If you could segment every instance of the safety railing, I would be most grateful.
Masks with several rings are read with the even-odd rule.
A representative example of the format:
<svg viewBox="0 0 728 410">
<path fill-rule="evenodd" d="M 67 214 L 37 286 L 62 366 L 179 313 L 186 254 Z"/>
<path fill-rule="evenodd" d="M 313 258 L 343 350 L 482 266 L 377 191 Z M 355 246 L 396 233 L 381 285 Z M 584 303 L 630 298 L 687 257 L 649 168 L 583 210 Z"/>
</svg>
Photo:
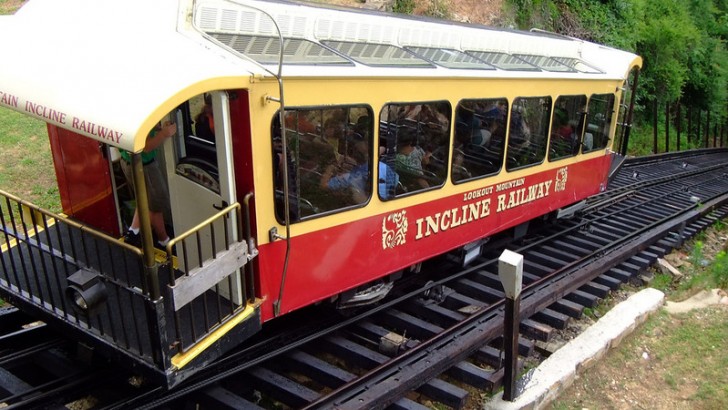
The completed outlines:
<svg viewBox="0 0 728 410">
<path fill-rule="evenodd" d="M 246 274 L 247 262 L 255 255 L 249 249 L 244 237 L 240 203 L 230 205 L 186 232 L 173 238 L 167 246 L 167 268 L 174 273 L 169 276 L 168 299 L 172 301 L 174 312 L 175 339 L 172 343 L 181 354 L 243 311 L 253 297 L 250 287 L 252 276 Z"/>
<path fill-rule="evenodd" d="M 65 324 L 74 336 L 82 340 L 90 339 L 103 342 L 93 344 L 127 352 L 125 356 L 131 356 L 160 365 L 163 354 L 158 340 L 152 340 L 153 329 L 159 329 L 165 321 L 151 309 L 141 250 L 67 217 L 47 211 L 8 193 L 0 191 L 0 294 L 7 300 L 55 324 Z"/>
</svg>

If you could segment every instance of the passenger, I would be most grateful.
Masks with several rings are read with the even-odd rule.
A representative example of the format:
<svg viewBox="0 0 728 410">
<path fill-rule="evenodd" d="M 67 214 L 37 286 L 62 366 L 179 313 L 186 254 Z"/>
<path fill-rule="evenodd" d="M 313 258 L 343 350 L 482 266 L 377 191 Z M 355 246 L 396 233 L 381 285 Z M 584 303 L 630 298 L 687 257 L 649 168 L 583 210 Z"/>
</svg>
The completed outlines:
<svg viewBox="0 0 728 410">
<path fill-rule="evenodd" d="M 449 125 L 449 120 L 447 116 L 438 110 L 434 104 L 428 104 L 406 105 L 400 113 L 401 118 L 417 122 L 421 126 L 423 130 L 439 134 L 447 132 Z"/>
<path fill-rule="evenodd" d="M 327 190 L 340 192 L 345 191 L 350 191 L 352 202 L 356 204 L 365 202 L 369 196 L 369 189 L 368 185 L 369 175 L 369 163 L 368 144 L 363 138 L 353 142 L 352 156 L 356 162 L 355 166 L 347 172 L 345 172 L 334 175 L 337 170 L 342 168 L 334 164 L 329 165 L 322 175 L 320 182 L 320 187 Z"/>
<path fill-rule="evenodd" d="M 454 181 L 457 181 L 468 178 L 471 176 L 464 165 L 466 155 L 465 152 L 468 146 L 471 142 L 470 129 L 470 125 L 464 122 L 457 122 L 455 129 L 455 141 L 453 149 L 452 170 L 452 177 Z"/>
<path fill-rule="evenodd" d="M 495 105 L 491 105 L 488 109 L 482 112 L 483 119 L 483 123 L 489 134 L 487 145 L 492 146 L 500 146 L 503 142 L 505 138 L 505 128 L 507 113 L 507 109 L 505 105 L 502 101 L 498 101 Z"/>
<path fill-rule="evenodd" d="M 573 128 L 569 123 L 568 114 L 564 109 L 560 108 L 556 108 L 554 115 L 554 122 L 552 132 L 552 137 L 565 141 L 570 142 L 574 133 Z"/>
<path fill-rule="evenodd" d="M 309 134 L 301 132 L 295 133 L 298 138 L 297 144 L 298 150 L 297 164 L 301 168 L 311 172 L 321 174 L 330 164 L 338 164 L 342 157 L 339 153 L 339 139 L 342 134 L 343 127 L 339 127 L 337 121 L 326 120 L 326 127 L 322 130 L 318 131 L 314 128 L 315 134 Z M 294 125 L 298 121 L 299 125 L 304 125 L 306 129 L 310 128 L 307 120 L 302 120 L 307 117 L 305 111 L 291 111 L 287 113 L 286 122 L 292 122 Z M 300 119 L 295 120 L 297 116 Z"/>
<path fill-rule="evenodd" d="M 354 126 L 354 132 L 362 136 L 367 140 L 371 132 L 372 124 L 371 118 L 367 115 L 362 115 L 357 119 L 357 123 Z"/>
<path fill-rule="evenodd" d="M 298 192 L 297 185 L 297 181 L 294 176 L 295 166 L 289 151 L 286 158 L 283 154 L 281 132 L 280 128 L 278 127 L 279 121 L 275 121 L 272 132 L 273 136 L 274 170 L 274 187 L 276 191 L 281 193 L 281 195 L 276 195 L 276 215 L 280 220 L 284 219 L 283 215 L 285 215 L 283 201 L 285 197 L 282 195 L 284 191 L 284 180 L 286 177 L 284 174 L 284 166 L 287 158 L 288 176 L 289 208 L 289 221 L 297 221 L 299 218 L 298 201 L 295 200 L 294 194 Z"/>
<path fill-rule="evenodd" d="M 316 133 L 317 127 L 306 117 L 305 112 L 297 111 L 285 111 L 285 120 L 286 128 L 293 130 L 299 133 Z"/>
<path fill-rule="evenodd" d="M 387 162 L 386 154 L 387 150 L 387 140 L 380 137 L 378 174 L 378 190 L 380 198 L 387 200 L 392 198 L 395 196 L 397 187 L 399 184 L 399 176 L 393 168 Z"/>
<path fill-rule="evenodd" d="M 157 149 L 165 140 L 176 133 L 177 127 L 175 123 L 167 121 L 161 128 L 156 128 L 149 133 L 143 152 L 140 154 L 144 168 L 144 174 L 150 218 L 151 227 L 157 239 L 157 245 L 163 248 L 167 245 L 170 239 L 165 226 L 163 210 L 169 205 L 169 193 L 158 161 L 156 161 Z M 141 245 L 139 213 L 136 206 L 130 227 L 123 237 L 125 242 L 137 247 Z M 134 185 L 131 162 L 131 153 L 121 149 L 121 167 L 128 183 L 134 190 Z"/>
<path fill-rule="evenodd" d="M 213 111 L 210 94 L 204 94 L 204 104 L 202 109 L 195 119 L 195 130 L 196 136 L 211 142 L 215 142 L 214 129 L 214 124 Z"/>
<path fill-rule="evenodd" d="M 564 108 L 557 107 L 554 112 L 551 139 L 551 149 L 553 150 L 554 154 L 560 157 L 562 156 L 573 155 L 578 152 L 577 136 L 573 127 L 569 122 L 568 113 Z"/>
<path fill-rule="evenodd" d="M 338 157 L 339 151 L 339 146 L 342 138 L 344 138 L 346 129 L 344 121 L 343 121 L 338 118 L 334 118 L 332 117 L 325 121 L 324 125 L 323 134 L 325 141 L 333 147 Z"/>
<path fill-rule="evenodd" d="M 417 140 L 415 131 L 408 128 L 403 128 L 399 130 L 398 141 L 398 152 L 396 156 L 396 168 L 410 174 L 417 176 L 424 176 L 424 168 L 429 162 L 433 152 L 426 151 L 415 144 Z M 429 188 L 429 183 L 423 178 L 416 178 L 418 185 L 422 188 Z"/>
<path fill-rule="evenodd" d="M 530 143 L 530 130 L 525 120 L 522 107 L 514 107 L 511 113 L 509 140 L 509 147 L 527 147 Z"/>
</svg>

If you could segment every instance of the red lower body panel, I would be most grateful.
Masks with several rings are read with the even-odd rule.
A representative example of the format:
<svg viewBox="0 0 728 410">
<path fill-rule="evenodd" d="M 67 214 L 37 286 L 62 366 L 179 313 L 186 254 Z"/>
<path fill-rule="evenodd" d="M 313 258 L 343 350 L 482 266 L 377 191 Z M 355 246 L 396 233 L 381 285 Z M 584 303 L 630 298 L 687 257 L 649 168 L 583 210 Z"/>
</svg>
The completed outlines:
<svg viewBox="0 0 728 410">
<path fill-rule="evenodd" d="M 331 228 L 292 238 L 290 259 L 281 308 L 282 314 L 321 300 L 481 238 L 489 236 L 571 204 L 599 192 L 605 186 L 610 156 L 597 158 L 495 184 L 485 179 L 480 187 L 458 194 L 358 220 Z M 285 253 L 285 241 L 279 241 L 261 246 L 258 260 L 261 274 L 260 283 L 262 295 L 267 295 L 262 311 L 263 321 L 272 318 L 271 304 L 277 298 Z"/>
</svg>

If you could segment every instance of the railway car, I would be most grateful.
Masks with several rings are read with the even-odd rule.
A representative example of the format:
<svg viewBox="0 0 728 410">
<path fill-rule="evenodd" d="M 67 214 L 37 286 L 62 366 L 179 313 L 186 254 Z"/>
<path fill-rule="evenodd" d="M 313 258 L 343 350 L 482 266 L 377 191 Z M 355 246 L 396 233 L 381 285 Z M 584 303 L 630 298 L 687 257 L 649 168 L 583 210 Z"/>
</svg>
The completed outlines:
<svg viewBox="0 0 728 410">
<path fill-rule="evenodd" d="M 205 0 L 153 1 L 31 0 L 13 16 L 0 16 L 0 106 L 46 121 L 63 212 L 47 211 L 2 190 L 0 296 L 104 356 L 129 365 L 152 380 L 171 388 L 260 330 L 265 322 L 315 303 L 331 303 L 342 309 L 378 302 L 403 275 L 416 275 L 421 262 L 448 252 L 460 252 L 464 264 L 477 256 L 487 239 L 504 232 L 519 236 L 535 218 L 551 215 L 603 190 L 616 158 L 613 140 L 629 130 L 630 104 L 642 60 L 635 54 L 576 39 L 538 31 L 526 32 L 290 2 Z M 155 210 L 154 192 L 169 195 Z"/>
</svg>

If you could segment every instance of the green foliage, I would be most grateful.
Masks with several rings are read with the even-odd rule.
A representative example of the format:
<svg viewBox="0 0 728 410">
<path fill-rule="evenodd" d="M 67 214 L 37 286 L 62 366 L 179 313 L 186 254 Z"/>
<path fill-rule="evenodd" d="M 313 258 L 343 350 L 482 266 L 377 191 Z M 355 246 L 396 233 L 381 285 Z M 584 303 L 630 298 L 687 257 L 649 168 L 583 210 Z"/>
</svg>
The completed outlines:
<svg viewBox="0 0 728 410">
<path fill-rule="evenodd" d="M 516 22 L 519 28 L 524 29 L 528 29 L 534 27 L 549 30 L 553 30 L 555 21 L 560 17 L 560 11 L 556 2 L 552 0 L 511 0 L 512 6 L 515 12 Z"/>
<path fill-rule="evenodd" d="M 636 26 L 638 34 L 637 50 L 644 58 L 643 75 L 650 80 L 644 83 L 645 89 L 649 94 L 648 100 L 671 101 L 679 98 L 682 88 L 687 81 L 688 69 L 688 55 L 692 46 L 700 37 L 699 33 L 693 22 L 688 5 L 678 0 L 645 0 L 641 17 L 637 22 Z"/>
<path fill-rule="evenodd" d="M 668 274 L 659 273 L 654 276 L 650 286 L 654 288 L 662 291 L 666 291 L 670 289 L 672 284 L 672 276 Z"/>
<path fill-rule="evenodd" d="M 716 256 L 710 268 L 710 272 L 712 277 L 713 283 L 718 287 L 724 289 L 728 289 L 728 254 L 724 251 L 720 251 Z"/>
<path fill-rule="evenodd" d="M 0 164 L 0 188 L 11 193 L 22 197 L 53 211 L 61 211 L 61 205 L 58 190 L 55 181 L 55 173 L 52 161 L 45 123 L 33 118 L 5 108 L 0 108 L 0 129 L 2 133 L 0 137 L 0 150 L 3 154 L 3 160 Z"/>
<path fill-rule="evenodd" d="M 424 15 L 444 19 L 449 19 L 451 14 L 449 8 L 449 4 L 447 0 L 431 0 L 431 1 Z"/>
<path fill-rule="evenodd" d="M 422 14 L 432 17 L 443 19 L 448 19 L 451 15 L 449 8 L 449 4 L 448 0 L 429 0 L 426 8 Z M 417 4 L 416 0 L 395 0 L 393 4 L 393 11 L 397 13 L 408 14 L 414 14 Z"/>
<path fill-rule="evenodd" d="M 407 14 L 411 14 L 414 10 L 415 6 L 415 0 L 395 0 L 393 6 L 393 11 L 397 13 Z"/>
<path fill-rule="evenodd" d="M 691 264 L 696 267 L 700 266 L 704 260 L 703 247 L 704 245 L 702 241 L 696 240 L 690 255 L 689 260 Z"/>
<path fill-rule="evenodd" d="M 678 290 L 685 291 L 692 289 L 707 288 L 716 288 L 728 289 L 728 252 L 722 251 L 715 255 L 711 262 L 707 261 L 704 254 L 704 246 L 703 242 L 698 240 L 694 244 L 688 260 L 692 266 L 686 281 L 682 282 Z"/>
<path fill-rule="evenodd" d="M 725 222 L 722 220 L 717 220 L 713 225 L 713 226 L 717 231 L 721 231 L 725 230 L 726 226 Z"/>
<path fill-rule="evenodd" d="M 639 156 L 648 155 L 653 153 L 653 130 L 652 121 L 646 123 L 642 123 L 638 126 L 633 128 L 630 138 L 628 150 L 628 155 Z M 694 138 L 690 141 L 685 129 L 686 124 L 683 119 L 683 128 L 680 138 L 680 150 L 699 148 L 703 146 L 703 140 Z M 665 124 L 663 120 L 658 123 L 658 128 L 657 132 L 658 136 L 657 152 L 666 152 L 665 139 Z M 673 152 L 677 150 L 677 134 L 675 130 L 675 126 L 671 124 L 669 152 Z"/>
<path fill-rule="evenodd" d="M 519 28 L 524 29 L 535 27 L 635 52 L 643 57 L 643 67 L 640 75 L 635 116 L 635 122 L 629 147 L 629 155 L 645 155 L 653 152 L 653 101 L 657 101 L 658 152 L 677 150 L 676 119 L 670 127 L 670 146 L 665 148 L 665 106 L 680 101 L 682 105 L 680 149 L 703 147 L 704 143 L 702 136 L 689 142 L 687 136 L 693 130 L 687 130 L 687 106 L 693 109 L 693 128 L 697 128 L 696 111 L 702 110 L 701 132 L 705 124 L 706 110 L 711 112 L 711 124 L 725 123 L 728 113 L 728 0 L 507 0 L 507 6 L 511 11 Z"/>
</svg>

